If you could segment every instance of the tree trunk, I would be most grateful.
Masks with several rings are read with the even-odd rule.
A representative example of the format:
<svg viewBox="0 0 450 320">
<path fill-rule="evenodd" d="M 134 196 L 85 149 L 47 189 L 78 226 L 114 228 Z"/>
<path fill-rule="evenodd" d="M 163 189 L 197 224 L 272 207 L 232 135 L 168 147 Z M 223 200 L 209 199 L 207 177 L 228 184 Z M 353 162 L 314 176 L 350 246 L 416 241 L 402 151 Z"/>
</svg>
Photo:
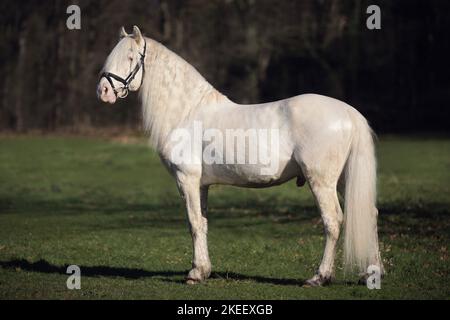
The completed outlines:
<svg viewBox="0 0 450 320">
<path fill-rule="evenodd" d="M 24 82 L 26 81 L 25 76 L 26 54 L 27 41 L 26 38 L 26 33 L 25 31 L 20 34 L 19 43 L 19 54 L 18 61 L 15 78 L 16 78 L 16 94 L 14 107 L 15 123 L 15 131 L 20 132 L 24 132 L 24 115 L 23 111 L 24 95 Z"/>
</svg>

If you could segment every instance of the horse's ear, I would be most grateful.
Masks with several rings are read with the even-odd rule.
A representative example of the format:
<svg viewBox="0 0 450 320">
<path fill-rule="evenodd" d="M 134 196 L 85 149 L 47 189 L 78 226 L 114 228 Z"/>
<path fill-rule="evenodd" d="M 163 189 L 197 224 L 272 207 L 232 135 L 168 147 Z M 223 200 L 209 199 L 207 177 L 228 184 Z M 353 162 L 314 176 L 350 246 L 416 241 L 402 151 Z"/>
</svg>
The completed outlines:
<svg viewBox="0 0 450 320">
<path fill-rule="evenodd" d="M 120 30 L 120 37 L 119 35 L 120 39 L 121 39 L 125 37 L 129 36 L 125 30 L 123 26 L 122 26 Z"/>
<path fill-rule="evenodd" d="M 142 34 L 140 30 L 137 26 L 133 26 L 133 33 L 132 37 L 135 39 L 138 44 L 140 43 L 143 38 Z"/>
</svg>

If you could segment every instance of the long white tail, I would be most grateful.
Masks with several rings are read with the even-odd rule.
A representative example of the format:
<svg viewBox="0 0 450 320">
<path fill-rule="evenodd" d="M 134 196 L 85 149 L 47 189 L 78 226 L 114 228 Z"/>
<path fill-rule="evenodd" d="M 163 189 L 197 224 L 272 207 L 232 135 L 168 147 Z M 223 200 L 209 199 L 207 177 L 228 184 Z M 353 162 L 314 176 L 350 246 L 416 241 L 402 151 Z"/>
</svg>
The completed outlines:
<svg viewBox="0 0 450 320">
<path fill-rule="evenodd" d="M 364 117 L 355 110 L 351 113 L 355 129 L 350 152 L 346 165 L 345 203 L 344 238 L 344 261 L 346 270 L 351 271 L 356 267 L 359 272 L 367 272 L 367 267 L 372 264 L 376 264 L 381 268 L 379 257 L 377 226 L 377 219 L 378 213 L 375 206 L 376 198 L 376 163 L 372 131 Z"/>
</svg>

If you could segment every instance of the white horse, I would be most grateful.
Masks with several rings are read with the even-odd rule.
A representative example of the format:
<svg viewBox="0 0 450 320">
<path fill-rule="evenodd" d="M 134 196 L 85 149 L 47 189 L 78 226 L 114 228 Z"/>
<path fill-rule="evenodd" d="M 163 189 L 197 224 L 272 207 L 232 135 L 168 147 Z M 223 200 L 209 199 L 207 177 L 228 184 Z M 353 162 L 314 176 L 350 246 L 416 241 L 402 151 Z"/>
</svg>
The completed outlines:
<svg viewBox="0 0 450 320">
<path fill-rule="evenodd" d="M 189 285 L 209 278 L 211 267 L 207 243 L 207 205 L 208 187 L 213 184 L 224 184 L 245 187 L 268 187 L 281 184 L 297 177 L 298 186 L 307 181 L 319 207 L 325 230 L 326 240 L 323 258 L 317 272 L 306 284 L 312 286 L 324 285 L 330 282 L 333 272 L 336 248 L 342 222 L 344 225 L 344 259 L 346 268 L 364 273 L 371 264 L 382 269 L 378 245 L 376 197 L 376 164 L 372 132 L 364 117 L 354 108 L 336 99 L 314 94 L 305 94 L 274 102 L 252 105 L 242 105 L 234 103 L 208 83 L 191 65 L 159 43 L 142 35 L 139 29 L 135 26 L 131 35 L 122 28 L 119 42 L 107 58 L 97 89 L 98 96 L 103 102 L 115 103 L 117 99 L 126 97 L 129 91 L 140 91 L 145 129 L 149 134 L 151 143 L 174 178 L 185 202 L 193 243 L 193 255 L 192 268 L 186 278 Z M 275 129 L 278 133 L 279 146 L 265 149 L 276 162 L 275 170 L 269 174 L 262 174 L 261 170 L 267 163 L 256 162 L 251 164 L 208 162 L 201 155 L 205 148 L 205 141 L 195 142 L 188 139 L 201 152 L 193 153 L 194 161 L 180 162 L 173 161 L 173 150 L 181 144 L 170 138 L 174 131 L 181 128 L 191 133 L 195 123 L 201 123 L 203 131 L 211 129 L 219 136 L 229 129 Z M 344 215 L 341 209 L 338 197 L 338 190 L 345 198 Z M 232 154 L 237 151 L 227 143 L 222 154 Z"/>
</svg>

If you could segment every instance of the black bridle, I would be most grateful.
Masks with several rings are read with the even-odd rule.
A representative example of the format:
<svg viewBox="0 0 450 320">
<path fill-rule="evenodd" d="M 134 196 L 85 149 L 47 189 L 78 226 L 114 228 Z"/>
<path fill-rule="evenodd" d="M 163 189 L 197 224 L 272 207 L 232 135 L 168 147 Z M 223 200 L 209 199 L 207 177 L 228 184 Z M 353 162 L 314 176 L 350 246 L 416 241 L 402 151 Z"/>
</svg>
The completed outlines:
<svg viewBox="0 0 450 320">
<path fill-rule="evenodd" d="M 138 52 L 140 56 L 140 59 L 134 68 L 125 79 L 113 73 L 108 72 L 104 72 L 100 75 L 100 79 L 104 77 L 110 84 L 116 97 L 121 98 L 127 98 L 129 91 L 129 87 L 131 83 L 142 66 L 141 86 L 143 80 L 145 68 L 144 62 L 146 54 L 146 42 L 144 38 L 144 49 L 143 53 Z M 123 87 L 118 88 L 126 93 L 119 96 L 117 89 L 114 85 L 112 78 L 113 79 L 123 84 Z"/>
</svg>

